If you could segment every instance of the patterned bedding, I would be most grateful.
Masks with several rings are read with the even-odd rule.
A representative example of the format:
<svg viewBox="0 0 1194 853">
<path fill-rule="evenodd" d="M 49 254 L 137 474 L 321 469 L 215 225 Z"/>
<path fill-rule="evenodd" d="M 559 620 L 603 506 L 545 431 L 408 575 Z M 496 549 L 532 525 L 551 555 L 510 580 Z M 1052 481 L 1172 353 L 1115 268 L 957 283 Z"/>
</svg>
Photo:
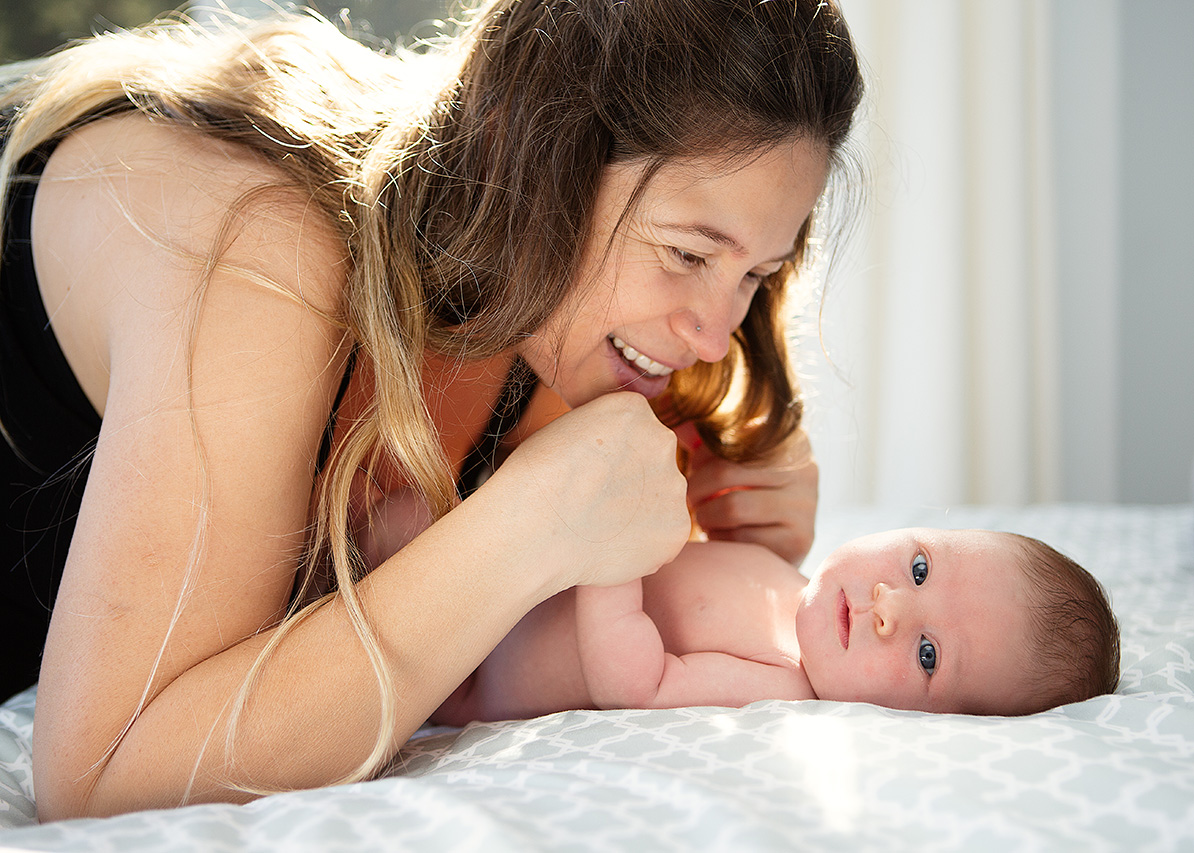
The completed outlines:
<svg viewBox="0 0 1194 853">
<path fill-rule="evenodd" d="M 430 731 L 409 744 L 388 776 L 368 783 L 268 797 L 245 806 L 205 806 L 37 826 L 33 816 L 29 747 L 34 693 L 21 694 L 0 708 L 0 850 L 191 851 L 447 851 L 906 849 L 1011 850 L 1194 849 L 1194 507 L 1103 507 L 1064 505 L 1021 509 L 865 510 L 821 518 L 812 564 L 836 544 L 856 534 L 911 524 L 1009 529 L 1040 537 L 1081 561 L 1107 585 L 1123 629 L 1124 673 L 1118 694 L 1021 719 L 952 717 L 827 702 L 761 702 L 742 709 L 698 708 L 661 711 L 568 712 L 528 721 Z"/>
</svg>

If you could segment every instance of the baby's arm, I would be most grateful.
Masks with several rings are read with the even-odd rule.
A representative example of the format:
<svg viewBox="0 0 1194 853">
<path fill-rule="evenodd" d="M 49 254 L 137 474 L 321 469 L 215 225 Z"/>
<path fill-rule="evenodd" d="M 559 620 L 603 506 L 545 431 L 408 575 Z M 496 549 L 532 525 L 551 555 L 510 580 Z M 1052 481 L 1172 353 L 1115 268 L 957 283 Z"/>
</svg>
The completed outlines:
<svg viewBox="0 0 1194 853">
<path fill-rule="evenodd" d="M 664 708 L 703 705 L 738 707 L 763 699 L 816 699 L 804 673 L 792 666 L 748 660 L 725 652 L 707 651 L 678 655 L 666 652 L 658 628 L 642 608 L 642 584 L 640 580 L 614 587 L 577 587 L 576 592 L 577 640 L 583 678 L 593 703 L 600 708 Z"/>
<path fill-rule="evenodd" d="M 658 628 L 642 608 L 642 581 L 635 580 L 618 586 L 606 587 L 581 586 L 576 588 L 576 618 L 577 640 L 582 676 L 593 703 L 600 708 L 633 707 L 651 707 L 666 667 L 666 655 Z"/>
</svg>

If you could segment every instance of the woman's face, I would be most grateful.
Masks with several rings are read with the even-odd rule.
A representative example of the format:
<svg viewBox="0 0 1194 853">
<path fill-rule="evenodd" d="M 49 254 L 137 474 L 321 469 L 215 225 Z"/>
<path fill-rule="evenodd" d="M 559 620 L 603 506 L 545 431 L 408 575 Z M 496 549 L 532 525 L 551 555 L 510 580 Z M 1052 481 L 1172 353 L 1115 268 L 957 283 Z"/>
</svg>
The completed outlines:
<svg viewBox="0 0 1194 853">
<path fill-rule="evenodd" d="M 657 171 L 632 209 L 625 211 L 645 168 L 642 163 L 608 166 L 603 176 L 596 201 L 593 231 L 585 247 L 578 285 L 571 296 L 537 333 L 522 343 L 518 350 L 544 383 L 573 408 L 611 391 L 628 390 L 653 398 L 666 390 L 671 373 L 700 361 L 717 362 L 727 354 L 730 336 L 742 322 L 760 282 L 792 257 L 797 236 L 826 183 L 827 160 L 821 148 L 803 140 L 783 144 L 735 165 L 711 159 L 672 160 Z"/>
</svg>

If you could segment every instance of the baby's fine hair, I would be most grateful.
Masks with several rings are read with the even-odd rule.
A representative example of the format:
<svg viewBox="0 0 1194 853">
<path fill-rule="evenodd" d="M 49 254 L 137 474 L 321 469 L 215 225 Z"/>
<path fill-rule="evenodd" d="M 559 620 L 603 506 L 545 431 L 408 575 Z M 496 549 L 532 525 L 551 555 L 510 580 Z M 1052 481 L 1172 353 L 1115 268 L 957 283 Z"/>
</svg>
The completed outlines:
<svg viewBox="0 0 1194 853">
<path fill-rule="evenodd" d="M 1120 679 L 1120 638 L 1118 624 L 1105 591 L 1099 581 L 1075 561 L 1039 540 L 1018 534 L 1010 534 L 1021 546 L 1020 565 L 1026 577 L 1029 603 L 1030 652 L 1033 656 L 1034 672 L 1031 694 L 1037 702 L 1024 713 L 1032 713 L 1114 692 Z"/>
</svg>

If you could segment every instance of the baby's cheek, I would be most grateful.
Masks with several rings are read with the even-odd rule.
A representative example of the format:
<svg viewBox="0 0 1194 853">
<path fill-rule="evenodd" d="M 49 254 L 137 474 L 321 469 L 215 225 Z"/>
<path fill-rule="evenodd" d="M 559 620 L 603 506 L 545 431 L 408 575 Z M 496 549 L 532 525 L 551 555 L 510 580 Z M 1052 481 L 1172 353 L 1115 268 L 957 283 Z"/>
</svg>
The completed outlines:
<svg viewBox="0 0 1194 853">
<path fill-rule="evenodd" d="M 868 661 L 861 669 L 861 678 L 858 685 L 859 691 L 859 701 L 865 701 L 880 705 L 888 705 L 897 703 L 906 690 L 908 675 L 907 668 L 887 654 Z"/>
</svg>

